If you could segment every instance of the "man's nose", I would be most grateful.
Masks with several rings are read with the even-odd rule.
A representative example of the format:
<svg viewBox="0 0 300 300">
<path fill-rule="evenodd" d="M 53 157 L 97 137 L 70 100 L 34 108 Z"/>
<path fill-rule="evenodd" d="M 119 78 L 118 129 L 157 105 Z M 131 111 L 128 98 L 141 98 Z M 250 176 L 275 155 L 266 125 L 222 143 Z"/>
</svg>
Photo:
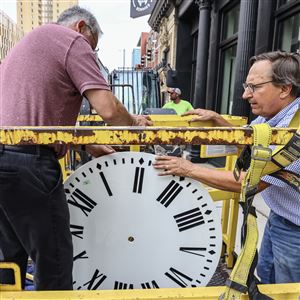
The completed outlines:
<svg viewBox="0 0 300 300">
<path fill-rule="evenodd" d="M 248 88 L 246 88 L 243 93 L 242 98 L 245 100 L 247 100 L 252 97 L 252 93 L 250 92 Z"/>
</svg>

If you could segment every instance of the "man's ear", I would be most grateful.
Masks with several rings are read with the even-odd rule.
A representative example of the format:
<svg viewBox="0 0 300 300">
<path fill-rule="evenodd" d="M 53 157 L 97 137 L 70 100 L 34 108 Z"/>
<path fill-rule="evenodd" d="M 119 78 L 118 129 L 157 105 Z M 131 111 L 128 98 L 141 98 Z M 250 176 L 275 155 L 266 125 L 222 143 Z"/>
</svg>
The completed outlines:
<svg viewBox="0 0 300 300">
<path fill-rule="evenodd" d="M 286 85 L 282 85 L 281 88 L 280 98 L 282 99 L 286 99 L 284 98 L 289 97 L 292 89 L 292 85 L 290 84 Z"/>
<path fill-rule="evenodd" d="M 77 31 L 78 33 L 82 33 L 85 29 L 84 29 L 86 25 L 85 21 L 84 20 L 80 20 L 76 22 L 75 25 L 75 29 L 74 27 L 75 31 Z"/>
</svg>

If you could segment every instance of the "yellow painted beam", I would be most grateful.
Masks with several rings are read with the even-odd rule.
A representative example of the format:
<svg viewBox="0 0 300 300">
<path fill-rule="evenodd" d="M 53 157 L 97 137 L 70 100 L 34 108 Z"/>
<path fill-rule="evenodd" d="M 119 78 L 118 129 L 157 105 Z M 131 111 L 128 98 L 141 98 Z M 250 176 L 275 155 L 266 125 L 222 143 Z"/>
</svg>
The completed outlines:
<svg viewBox="0 0 300 300">
<path fill-rule="evenodd" d="M 188 127 L 186 126 L 201 127 L 209 127 L 213 126 L 212 121 L 204 121 L 190 122 L 196 116 L 187 116 L 183 117 L 176 115 L 149 115 L 150 119 L 154 122 L 154 126 L 170 126 L 174 127 L 183 126 Z M 226 115 L 221 115 L 234 126 L 241 126 L 247 124 L 247 117 L 242 117 Z M 96 115 L 79 115 L 76 121 L 83 122 L 98 122 L 104 120 L 100 116 Z"/>
<path fill-rule="evenodd" d="M 92 291 L 51 291 L 19 292 L 1 292 L 0 297 L 1 300 L 76 300 L 80 299 L 89 300 L 94 300 L 98 299 L 105 300 L 170 300 L 178 299 L 176 300 L 216 300 L 224 290 L 224 287 L 204 287 L 202 288 L 193 288 L 161 289 L 131 290 L 114 290 Z M 259 286 L 260 290 L 275 300 L 297 300 L 300 294 L 300 284 L 296 283 L 294 284 L 288 284 L 266 285 Z M 241 299 L 244 300 L 248 299 L 249 296 L 243 295 Z"/>
<path fill-rule="evenodd" d="M 190 127 L 117 127 L 97 127 L 93 126 L 85 127 L 48 127 L 0 127 L 0 144 L 53 144 L 57 143 L 76 144 L 96 144 L 121 145 L 175 144 L 173 145 L 190 144 L 196 145 L 207 144 L 242 145 L 253 144 L 252 128 L 230 127 L 205 127 L 200 128 Z M 296 131 L 296 128 L 281 128 L 283 129 L 273 128 L 272 133 L 271 144 L 276 144 L 285 145 Z"/>
</svg>

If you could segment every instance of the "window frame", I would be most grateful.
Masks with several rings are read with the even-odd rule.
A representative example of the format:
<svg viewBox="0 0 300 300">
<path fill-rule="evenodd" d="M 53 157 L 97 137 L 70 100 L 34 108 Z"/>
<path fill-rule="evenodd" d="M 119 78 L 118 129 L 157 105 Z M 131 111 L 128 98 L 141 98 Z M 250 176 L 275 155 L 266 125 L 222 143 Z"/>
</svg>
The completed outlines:
<svg viewBox="0 0 300 300">
<path fill-rule="evenodd" d="M 300 13 L 300 2 L 293 1 L 285 4 L 281 6 L 276 10 L 274 15 L 275 19 L 274 30 L 273 40 L 272 49 L 276 50 L 279 49 L 279 44 L 280 38 L 279 33 L 281 29 L 280 27 L 281 23 L 299 13 Z M 278 0 L 277 4 L 277 8 L 278 6 L 280 0 Z"/>
<path fill-rule="evenodd" d="M 218 36 L 218 45 L 217 49 L 218 53 L 218 66 L 216 90 L 216 100 L 214 104 L 214 108 L 216 112 L 221 112 L 222 103 L 223 81 L 224 72 L 225 66 L 223 62 L 224 60 L 225 51 L 232 47 L 236 46 L 237 48 L 238 42 L 238 31 L 231 36 L 226 39 L 222 40 L 222 38 L 224 35 L 224 30 L 226 30 L 224 23 L 225 14 L 239 5 L 240 5 L 240 1 L 237 0 L 230 3 L 219 10 L 220 25 Z M 229 102 L 228 100 L 227 107 L 227 112 L 228 110 Z"/>
</svg>

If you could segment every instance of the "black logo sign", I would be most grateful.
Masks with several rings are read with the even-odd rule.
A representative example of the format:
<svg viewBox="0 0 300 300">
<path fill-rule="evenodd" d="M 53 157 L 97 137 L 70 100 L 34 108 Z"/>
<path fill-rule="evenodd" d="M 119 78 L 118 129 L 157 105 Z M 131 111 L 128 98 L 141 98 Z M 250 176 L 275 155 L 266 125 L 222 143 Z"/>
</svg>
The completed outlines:
<svg viewBox="0 0 300 300">
<path fill-rule="evenodd" d="M 150 14 L 151 14 L 156 2 L 156 0 L 131 0 L 131 6 L 130 13 L 130 17 L 135 18 Z"/>
</svg>

